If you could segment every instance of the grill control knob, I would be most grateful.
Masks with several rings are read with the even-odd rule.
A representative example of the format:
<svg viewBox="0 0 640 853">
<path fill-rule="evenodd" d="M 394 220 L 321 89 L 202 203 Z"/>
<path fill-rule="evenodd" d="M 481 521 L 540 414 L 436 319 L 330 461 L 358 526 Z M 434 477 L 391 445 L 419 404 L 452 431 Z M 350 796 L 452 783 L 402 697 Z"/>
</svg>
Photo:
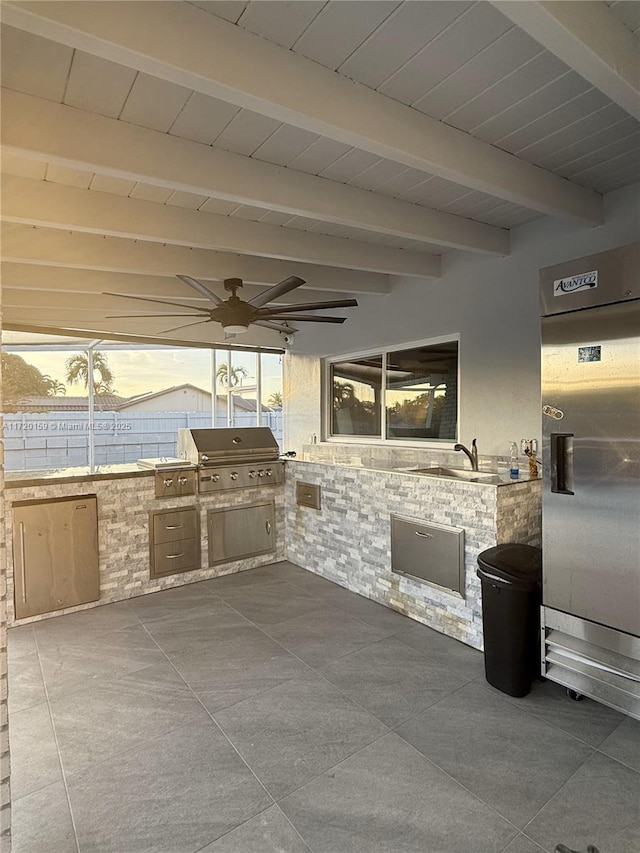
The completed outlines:
<svg viewBox="0 0 640 853">
<path fill-rule="evenodd" d="M 238 478 L 238 473 L 234 471 L 235 472 L 231 472 L 230 477 L 232 481 L 236 481 Z"/>
<path fill-rule="evenodd" d="M 273 473 L 272 469 L 266 469 L 265 474 L 267 477 L 271 477 L 273 474 Z"/>
<path fill-rule="evenodd" d="M 258 477 L 262 478 L 263 476 L 264 478 L 265 473 L 263 469 L 259 469 L 261 470 L 258 470 Z"/>
<path fill-rule="evenodd" d="M 181 486 L 185 486 L 186 485 L 188 481 L 187 477 L 183 476 L 181 476 L 178 478 L 178 482 Z"/>
<path fill-rule="evenodd" d="M 165 487 L 168 488 L 170 488 L 173 484 L 173 479 L 169 478 L 165 478 L 163 482 Z"/>
<path fill-rule="evenodd" d="M 218 482 L 220 479 L 220 475 L 218 474 L 213 474 L 210 479 L 211 479 L 212 482 Z"/>
<path fill-rule="evenodd" d="M 205 454 L 201 454 L 201 457 L 200 457 L 203 462 L 205 462 L 209 461 L 209 457 Z"/>
<path fill-rule="evenodd" d="M 254 470 L 250 470 L 248 473 L 249 478 L 255 479 L 257 472 Z"/>
</svg>

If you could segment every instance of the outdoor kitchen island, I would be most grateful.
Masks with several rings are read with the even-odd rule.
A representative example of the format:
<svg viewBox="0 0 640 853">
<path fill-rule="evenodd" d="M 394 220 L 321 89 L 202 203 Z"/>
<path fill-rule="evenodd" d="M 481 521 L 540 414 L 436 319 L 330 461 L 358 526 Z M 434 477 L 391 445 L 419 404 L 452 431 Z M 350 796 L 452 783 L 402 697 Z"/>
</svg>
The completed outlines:
<svg viewBox="0 0 640 853">
<path fill-rule="evenodd" d="M 482 644 L 480 583 L 475 574 L 477 553 L 503 541 L 540 544 L 540 481 L 468 482 L 425 476 L 387 466 L 378 460 L 368 466 L 289 460 L 285 464 L 285 484 L 256 485 L 252 488 L 156 498 L 153 470 L 140 470 L 136 464 L 112 466 L 93 475 L 81 469 L 7 475 L 8 598 L 10 625 L 32 620 L 14 620 L 13 601 L 12 505 L 17 502 L 97 495 L 101 599 L 97 602 L 33 617 L 38 619 L 121 600 L 264 565 L 285 559 L 479 649 Z M 391 514 L 419 522 L 464 529 L 463 597 L 391 570 Z M 271 502 L 275 504 L 275 549 L 267 553 L 209 566 L 207 517 L 210 512 Z M 150 512 L 183 510 L 196 506 L 200 517 L 201 567 L 156 578 L 150 577 Z M 320 510 L 305 504 L 296 483 L 320 486 Z"/>
<path fill-rule="evenodd" d="M 260 485 L 245 489 L 156 498 L 155 471 L 141 469 L 135 463 L 104 467 L 93 475 L 84 469 L 60 469 L 54 472 L 23 472 L 5 474 L 5 488 L 8 562 L 7 593 L 9 624 L 19 624 L 118 601 L 278 561 L 284 559 L 284 497 L 282 485 Z M 16 502 L 82 497 L 87 495 L 97 495 L 100 598 L 94 603 L 58 610 L 15 623 L 14 615 L 13 507 Z M 275 548 L 268 553 L 209 566 L 207 513 L 213 511 L 273 502 L 275 506 Z M 184 510 L 195 506 L 200 516 L 200 544 L 201 562 L 199 568 L 155 578 L 150 578 L 150 512 Z"/>
<path fill-rule="evenodd" d="M 477 557 L 481 551 L 506 541 L 540 546 L 541 522 L 541 480 L 510 480 L 508 473 L 493 478 L 495 482 L 471 482 L 441 477 L 425 476 L 397 467 L 399 460 L 360 459 L 352 453 L 345 462 L 287 461 L 285 484 L 285 507 L 286 552 L 287 560 L 478 649 L 482 649 L 482 622 L 480 582 L 476 575 Z M 461 565 L 463 595 L 392 571 L 392 517 L 398 522 L 415 522 L 411 535 L 432 537 L 426 530 L 464 530 L 464 549 Z M 319 494 L 320 510 L 305 504 L 304 493 L 312 494 L 309 485 Z M 315 454 L 323 448 L 313 446 Z"/>
</svg>

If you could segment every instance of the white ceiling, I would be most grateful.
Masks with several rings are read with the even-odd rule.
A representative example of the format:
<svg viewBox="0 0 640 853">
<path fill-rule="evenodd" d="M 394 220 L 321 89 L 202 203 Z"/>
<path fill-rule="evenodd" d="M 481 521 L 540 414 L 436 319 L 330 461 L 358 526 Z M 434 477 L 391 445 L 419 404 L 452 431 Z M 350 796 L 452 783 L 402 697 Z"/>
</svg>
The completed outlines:
<svg viewBox="0 0 640 853">
<path fill-rule="evenodd" d="M 2 52 L 3 122 L 3 309 L 4 323 L 155 335 L 166 328 L 166 319 L 110 320 L 104 315 L 155 306 L 101 295 L 108 291 L 205 303 L 174 276 L 181 272 L 214 282 L 235 275 L 251 283 L 246 296 L 291 274 L 302 276 L 310 288 L 283 297 L 289 303 L 391 290 L 399 275 L 439 275 L 439 256 L 448 251 L 508 253 L 509 230 L 544 215 L 569 216 L 593 225 L 601 215 L 601 195 L 640 179 L 639 138 L 640 2 L 566 4 L 357 0 L 254 2 L 140 3 L 3 3 Z M 192 340 L 221 333 L 210 324 L 170 335 Z M 253 332 L 242 341 L 277 345 L 277 332 Z M 557 21 L 544 6 L 570 6 L 570 20 Z"/>
</svg>

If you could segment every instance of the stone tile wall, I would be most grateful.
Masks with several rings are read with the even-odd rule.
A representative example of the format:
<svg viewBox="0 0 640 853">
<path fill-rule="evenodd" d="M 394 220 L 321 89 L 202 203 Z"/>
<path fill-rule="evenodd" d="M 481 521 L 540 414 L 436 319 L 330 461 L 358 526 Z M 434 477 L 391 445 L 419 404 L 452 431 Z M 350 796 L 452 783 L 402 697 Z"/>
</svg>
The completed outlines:
<svg viewBox="0 0 640 853">
<path fill-rule="evenodd" d="M 7 656 L 7 557 L 5 543 L 6 537 L 5 533 L 4 470 L 4 447 L 2 427 L 2 396 L 1 367 L 0 370 L 0 852 L 10 853 L 11 845 L 11 810 L 10 777 L 9 726 L 7 703 L 8 697 Z M 1 340 L 1 316 L 0 318 L 0 344 Z"/>
<path fill-rule="evenodd" d="M 11 504 L 17 501 L 97 494 L 100 567 L 100 601 L 20 621 L 20 624 L 141 595 L 246 569 L 284 559 L 284 504 L 283 487 L 262 487 L 180 498 L 155 499 L 154 477 L 151 471 L 148 476 L 114 479 L 102 479 L 79 483 L 50 484 L 8 489 L 5 528 L 7 535 L 7 556 L 9 567 L 7 575 L 7 598 L 9 625 L 14 623 L 11 528 L 12 524 Z M 208 568 L 207 510 L 245 505 L 264 500 L 276 500 L 276 552 Z M 149 576 L 149 540 L 148 511 L 187 507 L 199 505 L 201 514 L 202 568 L 153 580 Z"/>
<path fill-rule="evenodd" d="M 366 597 L 392 608 L 476 648 L 482 649 L 481 588 L 476 573 L 478 553 L 505 540 L 533 544 L 539 543 L 541 486 L 540 480 L 497 486 L 417 477 L 395 472 L 352 468 L 317 463 L 288 462 L 285 489 L 287 559 Z M 390 513 L 465 529 L 465 599 L 423 583 L 391 572 Z M 321 485 L 323 506 L 320 511 L 296 505 L 295 486 L 297 480 Z"/>
</svg>

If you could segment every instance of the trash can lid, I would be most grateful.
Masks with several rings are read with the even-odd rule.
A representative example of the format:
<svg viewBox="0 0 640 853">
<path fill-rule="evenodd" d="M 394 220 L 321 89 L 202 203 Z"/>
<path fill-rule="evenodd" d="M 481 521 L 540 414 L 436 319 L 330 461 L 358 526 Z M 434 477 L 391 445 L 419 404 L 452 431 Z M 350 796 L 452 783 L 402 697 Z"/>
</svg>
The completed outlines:
<svg viewBox="0 0 640 853">
<path fill-rule="evenodd" d="M 507 543 L 493 547 L 482 552 L 478 556 L 478 567 L 477 574 L 481 579 L 490 580 L 500 580 L 506 585 L 515 587 L 522 590 L 533 589 L 539 586 L 541 582 L 542 564 L 542 556 L 540 548 L 523 544 Z"/>
</svg>

